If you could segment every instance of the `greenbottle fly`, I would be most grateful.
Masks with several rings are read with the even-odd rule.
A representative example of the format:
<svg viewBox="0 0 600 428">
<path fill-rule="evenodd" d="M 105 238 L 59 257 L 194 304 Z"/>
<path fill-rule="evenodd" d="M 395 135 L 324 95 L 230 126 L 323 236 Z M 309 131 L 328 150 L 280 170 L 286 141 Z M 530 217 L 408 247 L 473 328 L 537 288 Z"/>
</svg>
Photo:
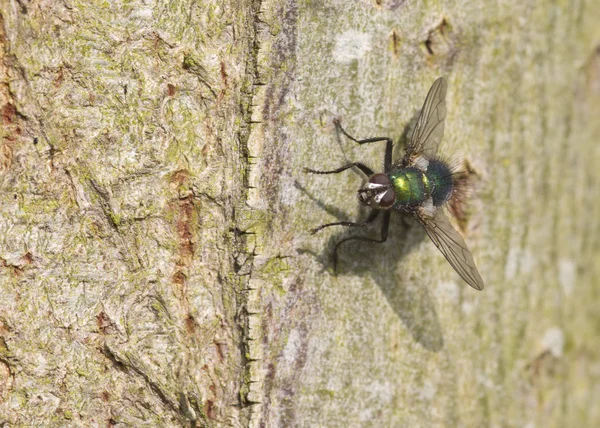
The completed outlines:
<svg viewBox="0 0 600 428">
<path fill-rule="evenodd" d="M 485 286 L 463 238 L 453 227 L 444 211 L 443 206 L 452 202 L 460 192 L 461 182 L 456 177 L 447 161 L 437 156 L 437 151 L 443 136 L 446 113 L 445 99 L 447 84 L 445 78 L 437 78 L 428 93 L 403 157 L 392 163 L 393 140 L 384 136 L 359 140 L 351 136 L 336 122 L 338 128 L 346 137 L 359 144 L 378 142 L 385 142 L 384 172 L 376 173 L 363 163 L 355 162 L 330 171 L 317 171 L 306 167 L 305 171 L 316 174 L 336 174 L 356 166 L 369 180 L 358 192 L 358 203 L 373 209 L 364 222 L 337 222 L 325 224 L 313 229 L 313 234 L 327 227 L 338 226 L 365 228 L 370 226 L 380 213 L 384 213 L 380 239 L 356 236 L 346 238 L 337 243 L 334 249 L 334 266 L 337 262 L 337 251 L 342 243 L 352 240 L 376 243 L 384 243 L 387 239 L 391 212 L 395 211 L 413 216 L 455 270 L 471 287 L 481 291 Z"/>
</svg>

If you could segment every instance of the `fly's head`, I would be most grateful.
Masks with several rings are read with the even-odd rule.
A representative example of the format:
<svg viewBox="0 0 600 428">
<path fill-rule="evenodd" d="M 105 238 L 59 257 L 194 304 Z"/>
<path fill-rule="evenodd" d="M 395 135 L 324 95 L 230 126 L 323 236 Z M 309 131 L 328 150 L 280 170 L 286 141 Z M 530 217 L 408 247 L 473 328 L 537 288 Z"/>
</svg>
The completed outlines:
<svg viewBox="0 0 600 428">
<path fill-rule="evenodd" d="M 358 199 L 360 203 L 373 209 L 390 209 L 393 205 L 395 201 L 395 192 L 394 187 L 390 179 L 386 174 L 378 173 L 371 176 L 365 186 L 358 190 Z"/>
</svg>

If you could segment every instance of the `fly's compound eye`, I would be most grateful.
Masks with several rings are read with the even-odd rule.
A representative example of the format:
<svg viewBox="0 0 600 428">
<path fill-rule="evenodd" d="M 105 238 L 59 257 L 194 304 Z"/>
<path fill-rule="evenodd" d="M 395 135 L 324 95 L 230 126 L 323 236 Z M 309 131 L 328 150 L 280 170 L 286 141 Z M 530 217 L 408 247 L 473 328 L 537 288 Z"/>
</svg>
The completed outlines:
<svg viewBox="0 0 600 428">
<path fill-rule="evenodd" d="M 381 194 L 381 198 L 378 203 L 381 208 L 391 208 L 395 201 L 395 193 L 393 189 L 390 189 Z"/>
<path fill-rule="evenodd" d="M 386 174 L 380 173 L 370 176 L 369 183 L 377 185 L 385 186 L 389 186 L 390 184 L 390 180 L 389 178 Z"/>
</svg>

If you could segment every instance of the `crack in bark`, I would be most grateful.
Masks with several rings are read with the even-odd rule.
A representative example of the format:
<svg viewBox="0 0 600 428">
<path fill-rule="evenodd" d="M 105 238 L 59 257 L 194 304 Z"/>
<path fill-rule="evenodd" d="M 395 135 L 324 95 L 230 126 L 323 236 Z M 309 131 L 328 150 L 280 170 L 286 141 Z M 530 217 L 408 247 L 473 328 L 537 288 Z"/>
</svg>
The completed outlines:
<svg viewBox="0 0 600 428">
<path fill-rule="evenodd" d="M 179 391 L 177 401 L 170 397 L 168 392 L 164 387 L 154 380 L 140 367 L 135 364 L 131 359 L 121 357 L 114 352 L 110 347 L 108 343 L 105 343 L 101 351 L 119 370 L 126 372 L 132 372 L 138 375 L 150 389 L 173 413 L 178 420 L 183 423 L 188 423 L 190 427 L 196 427 L 198 422 L 197 416 L 199 413 L 203 420 L 204 418 L 203 412 L 199 409 L 197 403 L 202 400 L 195 399 L 189 401 L 185 392 Z M 205 419 L 201 425 L 205 427 L 206 423 Z"/>
<path fill-rule="evenodd" d="M 255 402 L 249 396 L 250 392 L 251 376 L 251 364 L 254 360 L 249 357 L 250 353 L 249 343 L 251 339 L 249 329 L 248 295 L 250 291 L 248 284 L 252 273 L 255 254 L 255 250 L 247 251 L 248 238 L 254 234 L 239 227 L 240 218 L 236 214 L 235 206 L 232 213 L 232 222 L 233 246 L 235 250 L 233 256 L 233 267 L 238 277 L 239 283 L 239 288 L 236 294 L 238 301 L 235 320 L 238 327 L 240 340 L 238 345 L 241 361 L 241 374 L 238 405 L 249 410 Z M 244 210 L 251 210 L 246 203 L 248 199 L 248 192 L 251 188 L 249 181 L 249 174 L 252 157 L 249 152 L 248 144 L 253 125 L 259 124 L 261 121 L 253 121 L 252 116 L 255 105 L 254 100 L 256 88 L 265 84 L 260 82 L 258 67 L 258 57 L 261 46 L 259 39 L 261 19 L 260 14 L 263 0 L 253 0 L 250 4 L 249 16 L 251 21 L 249 26 L 250 40 L 248 46 L 249 54 L 246 64 L 246 73 L 247 89 L 242 95 L 240 109 L 243 120 L 238 133 L 238 139 L 240 147 L 240 160 L 243 166 L 242 178 L 242 186 L 243 192 L 240 203 L 235 205 Z M 246 423 L 249 427 L 251 420 L 251 413 L 246 413 Z"/>
</svg>

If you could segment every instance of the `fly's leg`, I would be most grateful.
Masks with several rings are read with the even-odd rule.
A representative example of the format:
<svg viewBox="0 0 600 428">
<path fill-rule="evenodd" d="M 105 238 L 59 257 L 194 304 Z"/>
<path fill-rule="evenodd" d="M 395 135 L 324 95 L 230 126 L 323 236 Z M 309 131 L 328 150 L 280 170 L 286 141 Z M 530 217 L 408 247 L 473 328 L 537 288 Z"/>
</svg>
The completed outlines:
<svg viewBox="0 0 600 428">
<path fill-rule="evenodd" d="M 371 177 L 374 173 L 370 168 L 363 164 L 359 162 L 356 162 L 346 165 L 334 170 L 328 171 L 322 171 L 314 170 L 310 168 L 304 168 L 305 172 L 316 174 L 334 174 L 339 173 L 356 166 L 358 168 L 368 177 Z"/>
<path fill-rule="evenodd" d="M 375 210 L 370 213 L 368 217 L 365 221 L 361 223 L 353 222 L 336 222 L 325 224 L 311 230 L 311 234 L 314 234 L 323 229 L 327 227 L 334 226 L 340 226 L 360 228 L 368 228 L 377 217 L 380 211 Z"/>
<path fill-rule="evenodd" d="M 359 144 L 364 144 L 382 141 L 386 141 L 386 147 L 384 159 L 384 172 L 387 173 L 391 169 L 392 163 L 392 155 L 393 143 L 391 138 L 385 137 L 376 137 L 365 139 L 359 140 L 353 137 L 346 132 L 342 127 L 339 120 L 335 120 L 334 123 L 337 129 L 341 132 L 348 138 L 353 141 Z"/>
<path fill-rule="evenodd" d="M 333 257 L 334 272 L 338 271 L 337 270 L 338 250 L 341 244 L 348 241 L 355 240 L 365 242 L 378 243 L 382 243 L 386 242 L 388 235 L 390 217 L 391 211 L 387 210 L 384 214 L 381 231 L 381 238 L 379 239 L 364 237 L 352 237 L 346 238 L 337 243 L 334 248 Z"/>
</svg>

